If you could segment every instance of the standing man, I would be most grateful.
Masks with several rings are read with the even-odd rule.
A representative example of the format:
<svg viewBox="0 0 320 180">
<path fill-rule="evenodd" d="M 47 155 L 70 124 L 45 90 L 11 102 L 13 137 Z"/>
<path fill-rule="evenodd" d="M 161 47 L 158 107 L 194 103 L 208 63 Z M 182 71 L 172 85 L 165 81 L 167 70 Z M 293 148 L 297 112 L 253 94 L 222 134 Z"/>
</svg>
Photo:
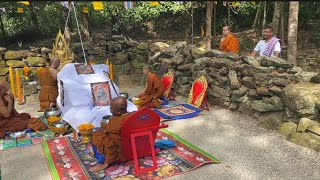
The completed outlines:
<svg viewBox="0 0 320 180">
<path fill-rule="evenodd" d="M 223 37 L 221 39 L 220 43 L 220 47 L 219 49 L 224 52 L 228 52 L 239 53 L 239 42 L 237 38 L 231 33 L 231 27 L 229 26 L 224 26 L 223 29 Z"/>
<path fill-rule="evenodd" d="M 263 57 L 267 57 L 274 56 L 279 58 L 279 57 L 281 50 L 281 46 L 278 38 L 274 37 L 273 36 L 273 29 L 271 26 L 267 26 L 263 29 L 262 34 L 263 39 L 259 41 L 254 50 L 250 55 L 255 57 L 259 52 L 259 55 Z"/>
</svg>

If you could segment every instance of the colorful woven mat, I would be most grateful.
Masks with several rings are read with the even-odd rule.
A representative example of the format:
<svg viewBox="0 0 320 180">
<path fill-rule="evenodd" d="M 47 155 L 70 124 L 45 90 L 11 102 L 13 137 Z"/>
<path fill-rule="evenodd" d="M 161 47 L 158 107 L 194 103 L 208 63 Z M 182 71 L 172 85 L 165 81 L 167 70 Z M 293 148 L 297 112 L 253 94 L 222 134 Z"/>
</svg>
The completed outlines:
<svg viewBox="0 0 320 180">
<path fill-rule="evenodd" d="M 114 164 L 104 170 L 94 173 L 90 172 L 89 169 L 97 164 L 96 160 L 94 158 L 92 146 L 89 142 L 85 144 L 73 141 L 72 137 L 64 137 L 56 138 L 51 140 L 43 141 L 42 145 L 45 156 L 52 176 L 54 180 L 73 179 L 83 180 L 88 179 L 99 179 L 103 180 L 120 179 L 159 179 L 181 174 L 198 168 L 206 164 L 215 163 L 220 163 L 218 159 L 194 146 L 168 130 L 162 130 L 158 132 L 157 139 L 167 139 L 175 141 L 177 146 L 174 148 L 160 151 L 157 155 L 158 168 L 153 172 L 143 173 L 138 175 L 134 173 L 134 165 L 132 160 L 125 163 L 118 164 Z M 152 162 L 151 157 L 139 158 L 139 163 L 142 168 L 152 166 Z"/>
<path fill-rule="evenodd" d="M 171 106 L 169 107 L 165 107 L 161 109 L 154 109 L 155 112 L 162 118 L 166 120 L 178 120 L 190 118 L 194 117 L 199 115 L 201 111 L 197 108 L 191 105 L 187 104 L 180 104 L 178 105 Z"/>
<path fill-rule="evenodd" d="M 18 138 L 11 138 L 9 135 L 5 138 L 0 140 L 0 150 L 6 150 L 12 148 L 19 147 L 23 147 L 41 143 L 44 140 L 46 140 L 54 138 L 54 132 L 53 132 L 49 129 L 46 130 L 41 132 L 49 136 L 43 136 L 35 132 L 28 133 L 27 132 L 25 136 Z"/>
</svg>

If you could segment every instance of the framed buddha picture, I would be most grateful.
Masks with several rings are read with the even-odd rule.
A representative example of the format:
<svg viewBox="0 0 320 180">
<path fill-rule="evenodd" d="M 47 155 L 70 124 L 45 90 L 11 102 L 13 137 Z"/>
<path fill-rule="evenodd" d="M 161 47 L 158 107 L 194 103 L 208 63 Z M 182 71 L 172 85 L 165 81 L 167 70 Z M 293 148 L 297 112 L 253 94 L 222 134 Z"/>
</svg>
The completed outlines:
<svg viewBox="0 0 320 180">
<path fill-rule="evenodd" d="M 111 94 L 110 90 L 109 81 L 106 82 L 92 83 L 91 82 L 91 87 L 93 98 L 94 106 L 106 106 L 110 105 L 111 98 Z"/>
<path fill-rule="evenodd" d="M 63 82 L 64 81 L 60 80 L 60 90 L 59 88 L 60 93 L 59 91 L 60 97 L 60 101 L 62 106 L 64 106 L 64 89 Z"/>
<path fill-rule="evenodd" d="M 76 72 L 79 74 L 77 75 L 84 74 L 93 74 L 95 73 L 91 65 L 80 64 L 76 64 L 74 65 L 76 70 Z"/>
</svg>

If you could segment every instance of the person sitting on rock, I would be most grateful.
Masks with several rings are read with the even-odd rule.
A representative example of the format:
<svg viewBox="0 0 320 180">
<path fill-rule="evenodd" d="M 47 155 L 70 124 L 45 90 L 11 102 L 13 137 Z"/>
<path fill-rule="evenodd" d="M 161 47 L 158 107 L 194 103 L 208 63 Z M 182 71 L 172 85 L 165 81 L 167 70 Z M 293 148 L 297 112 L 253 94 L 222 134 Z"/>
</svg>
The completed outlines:
<svg viewBox="0 0 320 180">
<path fill-rule="evenodd" d="M 231 27 L 229 26 L 224 26 L 223 29 L 223 37 L 221 39 L 220 43 L 220 47 L 219 49 L 224 52 L 228 52 L 239 53 L 239 42 L 237 38 L 231 32 Z"/>
<path fill-rule="evenodd" d="M 150 71 L 151 69 L 149 65 L 145 65 L 143 68 L 143 74 L 147 75 L 147 78 L 145 88 L 143 93 L 137 96 L 140 100 L 140 103 L 136 105 L 139 106 L 141 109 L 141 107 L 158 108 L 158 109 L 162 108 L 162 107 L 158 99 L 159 98 L 163 95 L 164 89 L 163 85 L 160 78 L 155 74 Z"/>
<path fill-rule="evenodd" d="M 41 87 L 39 95 L 40 104 L 40 108 L 39 112 L 42 112 L 49 108 L 50 108 L 56 105 L 56 100 L 59 94 L 58 89 L 58 84 L 57 80 L 58 68 L 60 65 L 60 59 L 57 57 L 53 57 L 50 62 L 50 67 L 42 68 L 40 72 L 39 73 L 39 83 Z"/>
<path fill-rule="evenodd" d="M 127 112 L 127 101 L 124 97 L 120 96 L 111 100 L 110 109 L 113 116 L 105 127 L 106 128 L 92 134 L 92 145 L 97 148 L 98 152 L 105 155 L 105 162 L 102 164 L 98 164 L 90 169 L 90 171 L 94 172 L 102 170 L 108 167 L 111 163 L 116 162 L 121 162 L 125 160 L 125 159 L 122 153 L 121 146 L 121 138 L 120 133 L 122 122 L 126 119 L 129 114 Z"/>
<path fill-rule="evenodd" d="M 272 56 L 279 57 L 281 50 L 280 40 L 278 38 L 274 37 L 273 36 L 273 29 L 271 26 L 267 26 L 263 29 L 262 34 L 263 39 L 259 41 L 254 50 L 251 54 L 251 56 L 255 57 L 257 54 L 258 52 L 260 56 L 265 57 L 270 57 Z"/>
<path fill-rule="evenodd" d="M 9 84 L 5 82 L 0 82 L 0 138 L 4 138 L 6 132 L 15 132 L 27 129 L 28 128 L 32 129 L 36 131 L 41 131 L 47 129 L 47 126 L 38 118 L 31 118 L 30 114 L 25 113 L 21 113 L 21 114 L 16 111 L 14 107 L 14 99 L 13 95 L 9 92 Z"/>
</svg>

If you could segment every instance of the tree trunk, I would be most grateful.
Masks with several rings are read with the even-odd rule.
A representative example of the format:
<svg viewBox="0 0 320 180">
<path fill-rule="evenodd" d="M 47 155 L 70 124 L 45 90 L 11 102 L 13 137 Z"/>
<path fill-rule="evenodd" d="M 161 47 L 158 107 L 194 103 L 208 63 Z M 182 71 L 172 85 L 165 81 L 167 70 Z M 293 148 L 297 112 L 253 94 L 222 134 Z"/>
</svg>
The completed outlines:
<svg viewBox="0 0 320 180">
<path fill-rule="evenodd" d="M 230 5 L 228 1 L 227 5 L 228 9 L 228 24 L 226 25 L 230 25 L 231 21 L 230 17 L 231 15 L 230 9 Z"/>
<path fill-rule="evenodd" d="M 278 37 L 280 34 L 280 27 L 279 29 L 280 25 L 279 27 L 280 23 L 280 19 L 281 7 L 283 3 L 284 2 L 276 1 L 275 0 L 274 6 L 274 10 L 273 17 L 271 25 L 272 26 L 274 30 L 274 35 L 275 33 Z"/>
<path fill-rule="evenodd" d="M 266 16 L 267 12 L 266 14 L 267 6 L 267 1 L 264 1 L 264 8 L 263 21 L 262 27 L 264 27 L 266 23 Z"/>
<path fill-rule="evenodd" d="M 81 29 L 84 35 L 86 40 L 90 40 L 90 36 L 89 23 L 89 18 L 87 13 L 84 13 L 82 10 L 81 15 L 82 22 L 81 27 Z"/>
<path fill-rule="evenodd" d="M 214 2 L 213 7 L 213 44 L 215 44 L 216 38 L 216 8 L 217 6 Z"/>
<path fill-rule="evenodd" d="M 0 28 L 1 32 L 0 37 L 0 45 L 4 45 L 6 37 L 6 35 L 3 22 L 2 18 L 2 14 L 0 11 Z"/>
<path fill-rule="evenodd" d="M 281 15 L 280 30 L 280 34 L 282 41 L 282 47 L 283 47 L 287 46 L 285 44 L 285 39 L 284 24 L 284 14 L 283 10 L 284 8 L 284 4 L 282 1 L 281 5 L 280 10 L 281 8 Z"/>
<path fill-rule="evenodd" d="M 299 4 L 299 2 L 297 1 L 290 1 L 289 4 L 289 10 L 288 29 L 288 46 L 287 57 L 288 61 L 293 63 L 294 67 L 297 67 L 297 41 L 298 23 Z"/>
<path fill-rule="evenodd" d="M 207 50 L 211 50 L 211 38 L 212 40 L 211 31 L 211 24 L 213 5 L 213 1 L 208 1 L 207 4 L 206 21 L 206 48 Z"/>
<path fill-rule="evenodd" d="M 259 2 L 258 8 L 256 14 L 253 25 L 253 27 L 256 27 L 258 20 L 258 19 L 260 16 L 261 10 L 262 2 Z"/>
<path fill-rule="evenodd" d="M 261 20 L 261 17 L 262 11 L 265 5 L 264 2 L 260 2 L 261 4 L 260 12 L 258 17 L 257 26 L 259 27 L 261 23 L 260 24 Z"/>
<path fill-rule="evenodd" d="M 34 2 L 30 2 L 30 5 L 28 7 L 30 11 L 31 17 L 32 20 L 37 32 L 40 33 L 40 29 L 39 24 L 36 13 L 35 12 L 34 6 Z"/>
</svg>

